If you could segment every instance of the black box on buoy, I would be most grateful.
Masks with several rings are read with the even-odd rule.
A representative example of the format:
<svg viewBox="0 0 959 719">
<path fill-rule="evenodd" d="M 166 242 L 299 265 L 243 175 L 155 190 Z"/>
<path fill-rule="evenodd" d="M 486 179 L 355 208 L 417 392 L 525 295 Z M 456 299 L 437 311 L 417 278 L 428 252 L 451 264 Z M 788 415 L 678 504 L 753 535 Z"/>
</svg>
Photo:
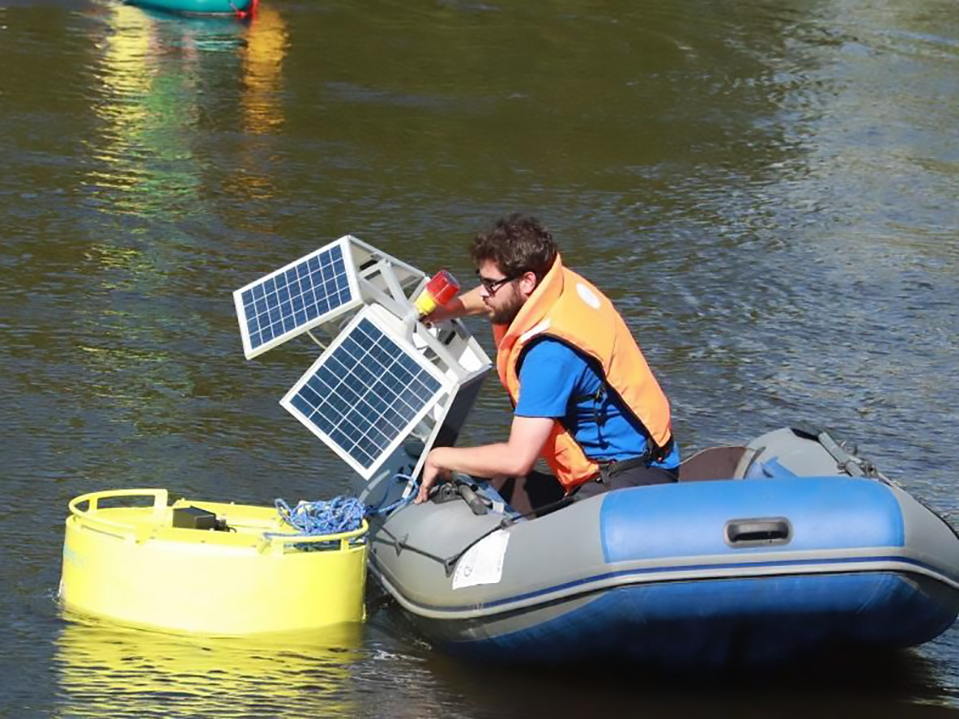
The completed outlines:
<svg viewBox="0 0 959 719">
<path fill-rule="evenodd" d="M 172 519 L 172 526 L 176 528 L 180 528 L 206 530 L 214 530 L 219 529 L 220 525 L 215 514 L 206 510 L 192 506 L 173 508 Z"/>
</svg>

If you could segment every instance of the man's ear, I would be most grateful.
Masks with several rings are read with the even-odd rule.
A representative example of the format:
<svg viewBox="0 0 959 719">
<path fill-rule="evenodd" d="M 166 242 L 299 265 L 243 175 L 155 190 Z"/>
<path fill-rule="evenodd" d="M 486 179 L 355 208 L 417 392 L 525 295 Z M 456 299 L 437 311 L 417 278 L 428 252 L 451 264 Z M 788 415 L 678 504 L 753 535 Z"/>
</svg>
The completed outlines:
<svg viewBox="0 0 959 719">
<path fill-rule="evenodd" d="M 535 289 L 538 282 L 535 273 L 528 271 L 521 276 L 519 282 L 520 290 L 524 295 L 529 296 Z"/>
</svg>

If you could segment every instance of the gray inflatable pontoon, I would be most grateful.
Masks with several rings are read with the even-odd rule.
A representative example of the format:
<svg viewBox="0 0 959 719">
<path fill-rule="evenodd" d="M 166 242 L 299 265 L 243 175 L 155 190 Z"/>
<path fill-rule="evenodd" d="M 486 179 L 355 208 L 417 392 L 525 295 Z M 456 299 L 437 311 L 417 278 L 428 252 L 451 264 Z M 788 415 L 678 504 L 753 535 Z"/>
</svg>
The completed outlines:
<svg viewBox="0 0 959 719">
<path fill-rule="evenodd" d="M 683 464 L 679 483 L 619 490 L 565 506 L 540 517 L 519 513 L 527 501 L 517 487 L 509 505 L 490 483 L 462 477 L 441 486 L 427 504 L 404 504 L 372 520 L 370 572 L 424 634 L 446 650 L 467 656 L 519 662 L 550 662 L 597 658 L 647 661 L 669 666 L 746 664 L 788 659 L 833 645 L 893 648 L 917 645 L 936 637 L 952 624 L 959 610 L 959 538 L 945 521 L 863 460 L 847 452 L 824 433 L 782 429 L 761 436 L 747 446 L 706 449 Z M 399 500 L 405 486 L 394 482 L 382 496 L 380 506 Z"/>
</svg>

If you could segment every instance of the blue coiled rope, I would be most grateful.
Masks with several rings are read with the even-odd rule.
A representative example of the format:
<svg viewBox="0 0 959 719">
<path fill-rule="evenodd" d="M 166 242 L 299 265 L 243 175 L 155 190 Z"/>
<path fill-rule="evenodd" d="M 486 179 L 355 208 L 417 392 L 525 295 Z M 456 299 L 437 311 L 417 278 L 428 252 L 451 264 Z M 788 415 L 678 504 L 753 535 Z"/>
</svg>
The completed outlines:
<svg viewBox="0 0 959 719">
<path fill-rule="evenodd" d="M 292 510 L 283 499 L 275 499 L 275 506 L 281 517 L 300 534 L 311 536 L 338 534 L 360 529 L 365 513 L 365 507 L 357 498 L 340 496 L 327 501 L 300 502 Z"/>
<path fill-rule="evenodd" d="M 387 515 L 396 509 L 412 502 L 416 495 L 415 485 L 408 494 L 385 507 L 381 505 L 389 491 L 384 494 L 384 498 L 378 505 L 365 505 L 356 497 L 338 496 L 328 501 L 320 500 L 310 502 L 300 501 L 295 508 L 290 508 L 286 501 L 281 498 L 275 500 L 276 509 L 282 518 L 300 534 L 308 536 L 315 536 L 337 534 L 353 531 L 360 528 L 365 517 L 380 515 Z M 412 482 L 408 475 L 396 474 L 393 481 Z"/>
</svg>

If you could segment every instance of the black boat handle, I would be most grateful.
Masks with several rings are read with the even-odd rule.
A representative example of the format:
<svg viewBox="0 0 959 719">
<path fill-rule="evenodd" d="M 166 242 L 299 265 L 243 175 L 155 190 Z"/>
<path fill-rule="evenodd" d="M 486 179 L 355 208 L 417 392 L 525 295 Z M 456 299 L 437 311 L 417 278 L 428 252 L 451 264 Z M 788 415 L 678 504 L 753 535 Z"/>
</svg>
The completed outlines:
<svg viewBox="0 0 959 719">
<path fill-rule="evenodd" d="M 726 523 L 724 533 L 726 543 L 733 548 L 741 548 L 755 546 L 764 546 L 788 544 L 791 540 L 792 534 L 792 526 L 788 519 L 783 517 L 776 517 L 772 518 L 755 518 L 731 520 Z"/>
<path fill-rule="evenodd" d="M 467 483 L 460 483 L 456 486 L 460 494 L 475 515 L 484 515 L 488 513 L 489 508 Z"/>
</svg>

